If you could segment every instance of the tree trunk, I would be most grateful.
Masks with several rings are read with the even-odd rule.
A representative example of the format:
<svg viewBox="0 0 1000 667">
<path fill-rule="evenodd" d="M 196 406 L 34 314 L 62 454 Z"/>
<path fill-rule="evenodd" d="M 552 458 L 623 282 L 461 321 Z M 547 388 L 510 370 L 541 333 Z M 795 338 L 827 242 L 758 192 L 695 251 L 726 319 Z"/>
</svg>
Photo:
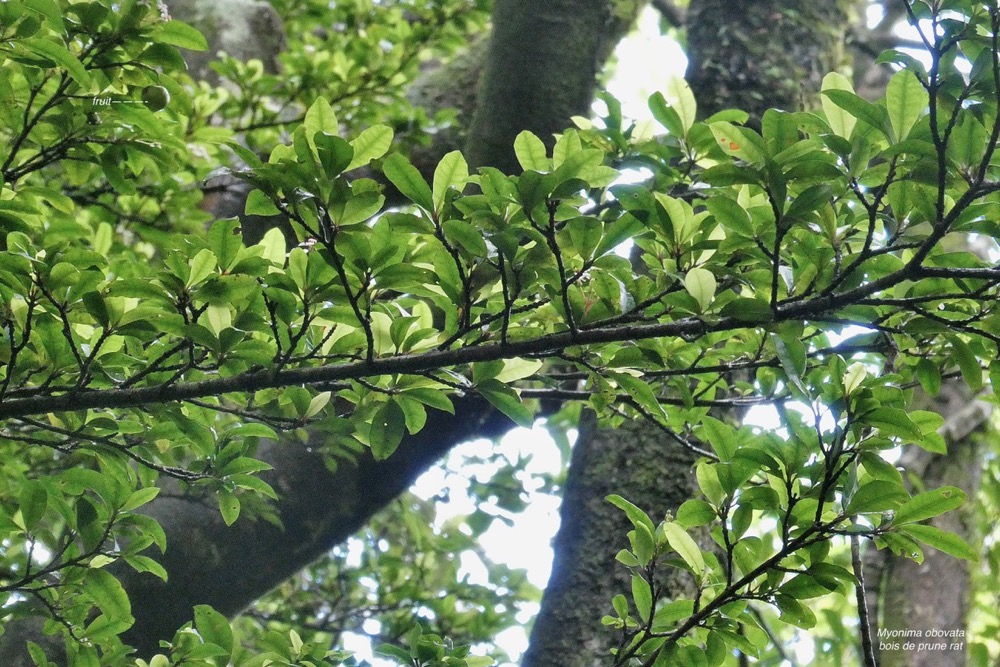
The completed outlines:
<svg viewBox="0 0 1000 667">
<path fill-rule="evenodd" d="M 632 0 L 597 2 L 590 0 L 495 0 L 493 14 L 493 34 L 481 83 L 476 111 L 473 116 L 465 152 L 471 167 L 492 166 L 508 173 L 519 171 L 513 148 L 514 139 L 523 130 L 532 131 L 551 147 L 552 135 L 567 128 L 573 115 L 586 115 L 593 97 L 597 75 L 615 45 L 634 21 L 643 3 Z"/>
<path fill-rule="evenodd" d="M 967 651 L 966 624 L 970 603 L 971 564 L 925 546 L 923 563 L 919 563 L 907 557 L 884 553 L 875 562 L 875 572 L 867 574 L 880 586 L 881 627 L 885 634 L 883 638 L 874 640 L 880 667 L 964 667 Z M 956 486 L 966 492 L 972 500 L 966 506 L 930 520 L 929 525 L 958 534 L 974 545 L 980 540 L 976 530 L 974 498 L 979 489 L 984 451 L 982 428 L 987 425 L 993 407 L 989 403 L 973 400 L 967 387 L 952 381 L 944 385 L 939 395 L 927 408 L 940 412 L 947 420 L 943 429 L 949 452 L 946 456 L 936 455 L 914 448 L 907 453 L 902 462 L 906 470 L 929 489 L 945 485 Z M 961 631 L 960 637 L 939 636 L 940 631 Z"/>
<path fill-rule="evenodd" d="M 766 109 L 771 107 L 791 111 L 817 105 L 816 95 L 825 74 L 846 66 L 845 39 L 863 4 L 857 0 L 830 0 L 823 2 L 796 0 L 692 0 L 687 16 L 687 52 L 689 60 L 687 79 L 695 93 L 700 111 L 705 117 L 726 108 L 738 108 L 751 113 L 751 122 L 758 122 Z"/>
<path fill-rule="evenodd" d="M 618 510 L 601 499 L 612 491 L 620 493 L 656 518 L 697 493 L 692 471 L 695 456 L 671 442 L 651 423 L 640 421 L 615 429 L 582 430 L 572 459 L 561 511 L 561 525 L 554 544 L 555 562 L 522 667 L 594 667 L 607 664 L 615 637 L 600 624 L 600 616 L 610 612 L 610 598 L 629 589 L 627 571 L 613 559 L 624 543 L 629 524 Z M 798 109 L 805 94 L 815 100 L 823 75 L 841 63 L 846 33 L 851 24 L 846 3 L 811 3 L 794 0 L 692 0 L 687 15 L 689 69 L 687 75 L 703 117 L 725 108 L 743 108 L 759 118 L 768 107 Z"/>
<path fill-rule="evenodd" d="M 630 578 L 627 569 L 615 560 L 616 552 L 629 546 L 625 535 L 632 527 L 623 512 L 604 500 L 611 493 L 625 493 L 628 500 L 646 511 L 655 522 L 694 495 L 698 484 L 689 472 L 696 456 L 641 420 L 615 428 L 595 428 L 593 418 L 586 418 L 573 450 L 569 476 L 564 490 L 560 512 L 561 522 L 554 546 L 556 556 L 540 614 L 533 627 L 528 650 L 521 667 L 595 667 L 608 664 L 610 650 L 620 638 L 609 628 L 601 624 L 601 616 L 613 613 L 610 602 L 614 594 L 628 590 Z M 683 578 L 664 582 L 667 590 L 677 590 Z"/>
</svg>

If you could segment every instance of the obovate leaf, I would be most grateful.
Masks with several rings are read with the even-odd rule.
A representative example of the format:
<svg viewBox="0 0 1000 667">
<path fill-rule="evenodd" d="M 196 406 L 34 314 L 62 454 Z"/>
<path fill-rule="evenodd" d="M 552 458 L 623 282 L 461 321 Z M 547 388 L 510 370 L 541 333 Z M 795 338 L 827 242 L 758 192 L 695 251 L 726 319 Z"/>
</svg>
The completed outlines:
<svg viewBox="0 0 1000 667">
<path fill-rule="evenodd" d="M 169 44 L 185 49 L 197 51 L 205 51 L 209 48 L 207 41 L 203 34 L 195 28 L 182 22 L 172 20 L 162 24 L 156 35 L 156 42 Z"/>
<path fill-rule="evenodd" d="M 460 151 L 452 151 L 445 155 L 435 169 L 433 180 L 433 192 L 432 199 L 435 212 L 439 214 L 448 190 L 453 187 L 460 192 L 465 186 L 469 176 L 468 164 Z"/>
<path fill-rule="evenodd" d="M 419 206 L 429 211 L 433 210 L 434 206 L 431 190 L 417 169 L 403 156 L 399 154 L 392 154 L 383 163 L 383 173 L 403 195 Z"/>
<path fill-rule="evenodd" d="M 703 312 L 707 310 L 713 301 L 717 285 L 715 277 L 711 272 L 703 268 L 697 267 L 689 270 L 685 278 L 685 288 L 688 292 L 698 303 L 700 308 Z"/>
<path fill-rule="evenodd" d="M 835 133 L 841 137 L 849 139 L 856 123 L 856 118 L 848 112 L 833 102 L 830 97 L 823 95 L 821 99 L 822 107 L 828 122 Z M 848 79 L 840 73 L 832 72 L 825 76 L 822 82 L 822 91 L 833 90 L 842 90 L 854 93 L 853 87 Z"/>
<path fill-rule="evenodd" d="M 372 419 L 369 436 L 369 443 L 375 460 L 385 460 L 397 449 L 402 440 L 405 429 L 405 413 L 395 400 L 389 399 L 378 409 Z"/>
<path fill-rule="evenodd" d="M 531 170 L 541 172 L 548 171 L 550 167 L 544 143 L 532 132 L 525 130 L 518 134 L 514 143 L 515 154 L 523 170 L 527 171 Z"/>
<path fill-rule="evenodd" d="M 875 512 L 880 512 L 895 509 L 908 498 L 907 492 L 899 483 L 883 480 L 875 480 L 862 485 L 851 498 L 845 511 L 848 515 Z"/>
<path fill-rule="evenodd" d="M 895 134 L 897 142 L 905 139 L 916 122 L 927 106 L 929 99 L 928 94 L 913 72 L 907 69 L 902 69 L 892 76 L 887 86 L 886 95 L 886 104 L 890 122 Z"/>
<path fill-rule="evenodd" d="M 344 171 L 348 171 L 366 165 L 372 160 L 378 159 L 384 156 L 391 146 L 394 134 L 390 127 L 383 125 L 375 125 L 364 130 L 354 139 L 350 143 L 354 151 L 352 160 Z"/>
</svg>

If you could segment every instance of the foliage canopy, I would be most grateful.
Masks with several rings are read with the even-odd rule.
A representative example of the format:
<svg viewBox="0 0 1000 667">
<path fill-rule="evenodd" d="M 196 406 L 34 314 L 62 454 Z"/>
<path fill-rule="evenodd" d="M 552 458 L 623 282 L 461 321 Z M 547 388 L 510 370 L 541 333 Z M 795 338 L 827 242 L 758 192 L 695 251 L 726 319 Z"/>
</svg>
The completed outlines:
<svg viewBox="0 0 1000 667">
<path fill-rule="evenodd" d="M 914 390 L 936 395 L 944 379 L 960 377 L 976 392 L 1000 376 L 998 353 L 997 270 L 994 261 L 954 247 L 969 233 L 1000 238 L 999 12 L 978 2 L 912 3 L 912 21 L 921 28 L 931 65 L 891 50 L 882 59 L 897 67 L 883 101 L 865 102 L 841 75 L 829 74 L 817 111 L 768 111 L 754 129 L 739 110 L 699 120 L 694 96 L 682 80 L 649 101 L 658 132 L 630 124 L 609 95 L 599 123 L 581 121 L 553 143 L 524 131 L 514 145 L 522 174 L 470 168 L 460 152 L 449 153 L 425 176 L 392 143 L 404 123 L 373 121 L 410 113 L 394 88 L 413 74 L 425 50 L 447 55 L 484 16 L 481 7 L 445 2 L 422 21 L 403 20 L 401 6 L 384 7 L 366 27 L 375 35 L 337 51 L 290 50 L 283 78 L 229 59 L 216 67 L 234 85 L 219 89 L 190 81 L 177 48 L 205 48 L 201 34 L 138 3 L 14 0 L 1 4 L 1 148 L 0 355 L 0 591 L 11 614 L 44 613 L 65 635 L 74 664 L 122 664 L 128 660 L 118 635 L 131 625 L 130 600 L 107 566 L 115 560 L 166 577 L 154 554 L 166 547 L 160 527 L 141 511 L 166 476 L 213 494 L 228 524 L 247 506 L 260 518 L 275 491 L 255 475 L 267 467 L 254 456 L 258 442 L 314 427 L 328 434 L 330 465 L 367 447 L 382 460 L 425 424 L 428 410 L 453 411 L 453 397 L 478 394 L 519 424 L 531 424 L 540 405 L 590 406 L 608 424 L 642 417 L 704 456 L 696 471 L 702 493 L 662 522 L 651 519 L 621 496 L 611 497 L 635 525 L 619 561 L 634 572 L 631 594 L 617 597 L 605 622 L 623 632 L 617 665 L 725 664 L 734 649 L 758 656 L 770 641 L 748 605 L 773 604 L 785 622 L 809 629 L 817 620 L 804 600 L 853 587 L 854 573 L 829 559 L 831 541 L 846 534 L 919 559 L 923 544 L 965 559 L 976 555 L 960 538 L 919 523 L 961 505 L 965 494 L 951 487 L 911 495 L 886 453 L 903 444 L 945 453 L 939 414 L 910 408 Z M 199 607 L 193 633 L 180 633 L 168 652 L 183 664 L 339 664 L 351 658 L 286 633 L 244 652 L 221 614 Z M 245 213 L 289 220 L 295 240 L 277 227 L 247 246 L 236 219 L 211 221 L 198 207 L 203 181 L 223 169 L 253 186 Z M 383 649 L 404 664 L 490 664 L 416 628 L 408 647 Z M 777 406 L 785 430 L 770 432 L 725 423 L 708 412 L 760 404 Z M 688 571 L 698 591 L 694 599 L 660 599 L 653 571 L 664 566 Z M 361 3 L 339 3 L 322 16 L 328 25 L 359 20 Z M 402 147 L 438 122 L 416 114 Z M 704 525 L 718 548 L 704 551 L 689 532 Z M 406 205 L 386 206 L 387 188 L 401 194 Z M 641 170 L 641 183 L 620 178 L 625 170 Z"/>
</svg>

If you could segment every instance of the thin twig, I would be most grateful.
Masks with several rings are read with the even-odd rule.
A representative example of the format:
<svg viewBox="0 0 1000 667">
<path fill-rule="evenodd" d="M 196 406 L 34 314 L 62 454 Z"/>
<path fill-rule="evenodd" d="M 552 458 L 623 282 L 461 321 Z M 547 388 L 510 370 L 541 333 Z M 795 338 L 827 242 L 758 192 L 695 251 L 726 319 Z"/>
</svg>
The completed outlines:
<svg viewBox="0 0 1000 667">
<path fill-rule="evenodd" d="M 866 667 L 877 667 L 872 638 L 870 620 L 865 589 L 864 576 L 860 551 L 860 541 L 858 535 L 851 535 L 851 551 L 853 568 L 856 579 L 855 590 L 858 610 L 863 659 Z"/>
</svg>

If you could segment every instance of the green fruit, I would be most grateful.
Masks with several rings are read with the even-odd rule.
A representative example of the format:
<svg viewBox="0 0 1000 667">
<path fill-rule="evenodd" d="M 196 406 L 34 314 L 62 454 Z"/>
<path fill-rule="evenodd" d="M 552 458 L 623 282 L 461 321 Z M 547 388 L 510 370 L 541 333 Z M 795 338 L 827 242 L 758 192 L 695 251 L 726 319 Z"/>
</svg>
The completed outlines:
<svg viewBox="0 0 1000 667">
<path fill-rule="evenodd" d="M 170 98 L 168 90 L 162 86 L 155 86 L 151 85 L 143 88 L 141 95 L 142 102 L 149 110 L 154 112 L 159 111 L 165 108 L 169 102 Z"/>
</svg>

